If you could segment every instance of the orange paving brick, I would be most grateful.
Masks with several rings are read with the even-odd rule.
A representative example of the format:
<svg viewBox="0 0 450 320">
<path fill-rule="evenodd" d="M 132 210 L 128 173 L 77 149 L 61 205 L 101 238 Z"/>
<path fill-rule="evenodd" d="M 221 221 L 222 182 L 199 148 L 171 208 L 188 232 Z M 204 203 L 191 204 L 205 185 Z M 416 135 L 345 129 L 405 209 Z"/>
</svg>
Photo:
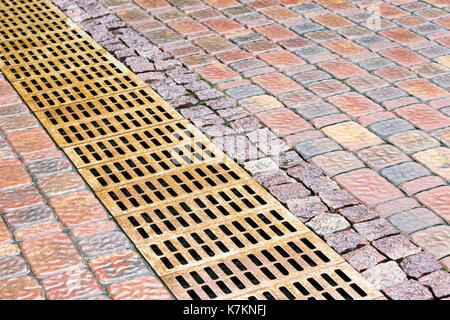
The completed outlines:
<svg viewBox="0 0 450 320">
<path fill-rule="evenodd" d="M 70 300 L 82 298 L 102 293 L 102 290 L 97 280 L 93 276 L 91 272 L 85 269 L 79 269 L 77 270 L 72 270 L 59 274 L 48 277 L 42 280 L 42 285 L 46 293 L 47 298 L 50 300 Z"/>
<path fill-rule="evenodd" d="M 394 110 L 395 113 L 409 121 L 422 130 L 427 131 L 433 131 L 437 129 L 445 127 L 450 125 L 450 118 L 446 116 L 442 113 L 424 104 L 415 104 Z"/>
<path fill-rule="evenodd" d="M 371 100 L 358 93 L 352 92 L 341 95 L 331 97 L 327 99 L 330 103 L 349 115 L 354 118 L 362 116 L 383 110 L 383 108 Z"/>
<path fill-rule="evenodd" d="M 272 25 L 271 25 L 260 27 L 255 28 L 255 31 L 273 41 L 277 41 L 284 40 L 297 37 L 297 34 L 290 30 L 284 27 L 279 25 L 274 24 Z"/>
<path fill-rule="evenodd" d="M 354 25 L 354 23 L 338 15 L 334 14 L 324 14 L 326 15 L 321 15 L 317 17 L 313 17 L 312 19 L 330 29 L 335 30 L 342 28 L 349 27 L 353 25 Z"/>
<path fill-rule="evenodd" d="M 56 196 L 50 199 L 49 203 L 54 209 L 62 223 L 69 227 L 71 227 L 93 221 L 102 220 L 108 217 L 107 213 L 103 207 L 91 192 L 87 191 L 79 191 L 73 193 Z"/>
<path fill-rule="evenodd" d="M 43 199 L 38 190 L 33 187 L 23 187 L 16 189 L 12 189 L 0 191 L 0 211 L 9 211 L 20 208 L 26 207 L 37 204 L 43 203 Z"/>
<path fill-rule="evenodd" d="M 20 246 L 24 255 L 30 264 L 33 271 L 38 277 L 44 277 L 78 267 L 84 266 L 84 262 L 69 237 L 63 233 L 56 233 L 25 240 L 20 244 Z"/>
<path fill-rule="evenodd" d="M 0 189 L 3 189 L 13 187 L 19 187 L 23 186 L 30 185 L 32 181 L 30 177 L 20 161 L 16 159 L 10 160 L 0 160 Z"/>
<path fill-rule="evenodd" d="M 327 42 L 322 44 L 322 45 L 340 55 L 345 56 L 349 56 L 357 54 L 359 54 L 367 52 L 367 50 L 363 47 L 349 40 L 343 39 L 341 40 L 336 40 Z"/>
<path fill-rule="evenodd" d="M 56 147 L 51 138 L 47 134 L 44 129 L 40 128 L 35 128 L 11 133 L 6 136 L 6 137 L 10 142 L 12 146 L 18 154 L 22 156 L 27 154 L 54 149 L 57 148 Z"/>
<path fill-rule="evenodd" d="M 302 59 L 295 55 L 285 50 L 276 50 L 278 51 L 273 51 L 262 54 L 258 57 L 264 60 L 269 64 L 279 69 L 283 69 L 297 65 L 301 65 L 305 63 Z"/>
<path fill-rule="evenodd" d="M 258 76 L 251 78 L 252 81 L 259 85 L 270 93 L 276 95 L 296 90 L 302 89 L 302 87 L 291 79 L 280 73 L 269 73 L 271 74 L 266 74 Z"/>
<path fill-rule="evenodd" d="M 273 6 L 275 7 L 271 7 L 263 9 L 260 12 L 270 18 L 278 22 L 284 23 L 285 22 L 291 20 L 299 20 L 303 18 L 298 14 L 291 10 L 285 7 L 281 6 Z"/>
<path fill-rule="evenodd" d="M 0 281 L 0 300 L 43 300 L 44 296 L 42 292 L 36 279 L 30 276 L 26 275 L 20 277 L 7 279 L 7 280 Z"/>
<path fill-rule="evenodd" d="M 294 112 L 288 109 L 284 108 L 275 109 L 259 113 L 256 114 L 256 117 L 276 134 L 283 137 L 298 132 L 307 130 L 312 128 L 312 126 L 302 118 Z"/>
<path fill-rule="evenodd" d="M 119 300 L 171 300 L 172 297 L 165 287 L 153 276 L 143 276 L 108 285 L 107 289 L 108 291 L 114 299 Z"/>
<path fill-rule="evenodd" d="M 378 52 L 382 55 L 390 59 L 403 66 L 410 66 L 426 62 L 428 61 L 426 58 L 408 49 L 400 47 L 396 48 L 385 50 Z"/>
<path fill-rule="evenodd" d="M 178 20 L 171 22 L 168 23 L 168 26 L 172 28 L 176 31 L 184 36 L 186 36 L 199 33 L 208 31 L 208 28 L 207 28 L 202 24 L 191 19 L 181 19 L 183 20 Z"/>
<path fill-rule="evenodd" d="M 345 122 L 326 127 L 321 129 L 325 134 L 337 142 L 345 148 L 351 151 L 358 150 L 365 147 L 377 145 L 382 143 L 383 141 L 378 137 L 362 126 L 355 122 L 348 121 Z"/>
<path fill-rule="evenodd" d="M 383 35 L 403 45 L 407 45 L 415 42 L 424 41 L 425 39 L 417 34 L 405 29 L 399 28 L 396 28 L 387 30 L 379 32 Z"/>
<path fill-rule="evenodd" d="M 32 225 L 17 229 L 14 232 L 15 240 L 22 241 L 26 239 L 44 235 L 50 233 L 60 232 L 64 230 L 60 222 L 55 221 L 51 221 Z"/>
<path fill-rule="evenodd" d="M 354 64 L 348 61 L 344 60 L 333 60 L 320 63 L 319 62 L 318 66 L 333 75 L 337 78 L 344 79 L 361 75 L 367 73 L 365 70 Z"/>
<path fill-rule="evenodd" d="M 401 81 L 396 83 L 396 87 L 397 86 L 406 91 L 412 95 L 417 97 L 423 100 L 428 100 L 440 98 L 444 97 L 448 95 L 447 91 L 433 84 L 427 80 L 418 78 L 419 79 L 413 79 Z"/>
<path fill-rule="evenodd" d="M 231 19 L 227 18 L 215 18 L 204 21 L 204 24 L 213 30 L 219 33 L 219 34 L 228 35 L 236 33 L 240 31 L 242 32 L 242 31 L 246 29 L 238 23 Z"/>
<path fill-rule="evenodd" d="M 201 67 L 193 69 L 198 73 L 206 80 L 212 83 L 217 83 L 237 78 L 239 76 L 237 73 L 226 66 L 221 64 L 213 64 Z"/>
</svg>

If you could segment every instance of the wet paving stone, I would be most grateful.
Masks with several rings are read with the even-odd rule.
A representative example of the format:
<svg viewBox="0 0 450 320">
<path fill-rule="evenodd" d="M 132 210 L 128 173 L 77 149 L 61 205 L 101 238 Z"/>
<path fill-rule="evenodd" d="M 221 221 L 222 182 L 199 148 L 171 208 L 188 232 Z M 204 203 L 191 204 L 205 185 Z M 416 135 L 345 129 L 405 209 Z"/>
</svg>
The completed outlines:
<svg viewBox="0 0 450 320">
<path fill-rule="evenodd" d="M 271 194 L 275 196 L 278 200 L 284 203 L 290 200 L 308 197 L 312 193 L 302 185 L 304 184 L 296 182 L 292 182 L 292 183 L 280 185 L 273 186 L 268 188 Z"/>
<path fill-rule="evenodd" d="M 418 200 L 428 208 L 435 212 L 447 221 L 450 219 L 450 186 L 444 186 L 436 188 L 430 190 L 419 193 L 415 196 Z"/>
<path fill-rule="evenodd" d="M 85 185 L 83 179 L 77 173 L 73 172 L 69 172 L 67 173 L 59 174 L 41 178 L 37 180 L 37 185 L 47 197 L 50 197 L 65 193 L 76 191 L 85 188 Z"/>
<path fill-rule="evenodd" d="M 80 240 L 77 244 L 80 249 L 86 257 L 91 258 L 104 254 L 125 249 L 131 246 L 131 244 L 126 236 L 122 232 L 116 231 L 111 232 L 98 234 Z"/>
<path fill-rule="evenodd" d="M 172 296 L 156 277 L 152 276 L 143 276 L 112 284 L 107 287 L 108 292 L 114 300 L 171 300 Z"/>
<path fill-rule="evenodd" d="M 413 155 L 413 158 L 423 164 L 427 167 L 432 171 L 448 181 L 450 181 L 450 149 L 443 147 L 439 147 L 441 148 L 436 148 L 425 151 L 420 152 Z"/>
<path fill-rule="evenodd" d="M 11 256 L 1 257 L 0 255 L 0 280 L 8 279 L 8 278 L 20 276 L 28 273 L 29 269 L 27 265 L 25 260 L 21 257 L 17 256 Z"/>
<path fill-rule="evenodd" d="M 61 158 L 48 159 L 40 161 L 34 162 L 27 167 L 28 170 L 31 175 L 36 178 L 39 178 L 54 174 L 70 171 L 72 167 L 69 160 L 61 157 Z"/>
<path fill-rule="evenodd" d="M 33 271 L 38 277 L 44 277 L 76 267 L 84 265 L 83 261 L 72 242 L 65 233 L 56 233 L 35 238 L 28 239 L 22 242 L 20 246 L 25 257 L 30 264 Z"/>
<path fill-rule="evenodd" d="M 0 191 L 0 211 L 9 211 L 13 210 L 43 203 L 43 200 L 38 190 L 33 187 L 22 187 L 22 188 L 6 190 L 7 191 Z"/>
<path fill-rule="evenodd" d="M 325 134 L 331 138 L 336 141 L 345 148 L 351 151 L 358 150 L 365 147 L 372 146 L 382 143 L 381 139 L 360 125 L 354 122 L 345 122 L 335 125 L 326 127 L 322 129 Z"/>
<path fill-rule="evenodd" d="M 303 199 L 295 199 L 287 201 L 287 206 L 290 211 L 302 221 L 307 221 L 312 218 L 319 214 L 324 213 L 329 210 L 326 205 L 324 205 L 320 198 L 316 196 L 310 196 Z"/>
<path fill-rule="evenodd" d="M 360 169 L 354 171 L 336 176 L 334 179 L 363 203 L 370 207 L 374 206 L 378 204 L 403 197 L 402 192 L 375 172 L 369 169 Z"/>
<path fill-rule="evenodd" d="M 6 280 L 0 281 L 0 300 L 43 300 L 44 296 L 42 292 L 36 279 L 31 276 L 20 276 L 22 277 L 11 278 Z"/>
<path fill-rule="evenodd" d="M 136 252 L 129 250 L 125 250 L 123 251 L 117 252 L 95 258 L 89 261 L 89 265 L 101 283 L 106 284 L 114 282 L 121 281 L 133 276 L 137 276 L 145 274 L 149 272 L 148 268 L 142 258 Z"/>
<path fill-rule="evenodd" d="M 404 152 L 410 154 L 415 152 L 437 147 L 440 145 L 438 141 L 422 131 L 416 130 L 412 130 L 394 134 L 389 137 L 388 140 L 395 145 Z"/>
<path fill-rule="evenodd" d="M 380 136 L 384 138 L 385 138 L 399 132 L 401 132 L 414 129 L 414 127 L 408 122 L 402 119 L 390 119 L 382 121 L 373 124 L 368 127 L 371 131 Z"/>
<path fill-rule="evenodd" d="M 81 269 L 77 270 L 71 270 L 64 273 L 51 276 L 46 278 L 41 281 L 43 287 L 49 300 L 70 300 L 82 298 L 89 296 L 93 296 L 102 293 L 102 289 L 90 271 L 86 269 Z"/>
<path fill-rule="evenodd" d="M 293 0 L 267 0 L 246 2 L 206 0 L 157 1 L 143 0 L 101 0 L 116 13 L 112 14 L 95 0 L 70 3 L 64 0 L 57 2 L 103 46 L 125 63 L 173 106 L 189 116 L 197 126 L 233 158 L 246 164 L 250 172 L 280 198 L 303 221 L 313 222 L 353 264 L 392 299 L 430 298 L 431 286 L 408 280 L 397 265 L 367 243 L 375 240 L 384 254 L 405 255 L 406 247 L 390 248 L 379 235 L 387 231 L 387 225 L 376 226 L 378 215 L 394 220 L 403 233 L 412 230 L 412 236 L 437 256 L 448 257 L 444 243 L 449 240 L 445 230 L 428 222 L 440 220 L 432 211 L 448 222 L 446 189 L 442 189 L 448 177 L 448 159 L 446 151 L 448 119 L 448 83 L 444 66 L 449 66 L 447 40 L 443 31 L 448 25 L 444 10 L 425 4 L 380 4 L 381 30 L 373 30 L 366 22 L 371 16 L 353 3 L 320 0 L 316 3 Z M 0 160 L 21 157 L 40 191 L 21 184 L 5 188 L 20 187 L 12 192 L 0 190 L 0 210 L 6 212 L 0 222 L 0 256 L 13 256 L 12 235 L 2 220 L 10 227 L 15 225 L 14 236 L 24 243 L 60 234 L 63 227 L 71 228 L 69 234 L 79 242 L 82 253 L 99 263 L 94 275 L 74 259 L 74 267 L 61 266 L 49 272 L 47 298 L 116 299 L 172 298 L 156 277 L 148 276 L 146 263 L 121 240 L 106 236 L 118 233 L 101 204 L 80 184 L 70 182 L 70 164 L 55 154 L 56 148 L 26 109 L 8 106 L 21 103 L 19 97 L 5 81 L 0 81 L 0 108 L 9 107 L 0 111 L 0 125 L 14 149 L 0 139 Z M 40 193 L 47 197 L 61 223 L 54 221 L 49 210 L 24 212 L 20 210 L 38 207 L 43 201 Z M 349 221 L 357 225 L 375 239 L 371 241 L 351 230 Z M 69 244 L 49 246 L 49 251 L 71 251 Z M 265 129 L 279 137 L 264 136 L 266 143 L 254 134 Z M 108 286 L 105 292 L 99 291 L 96 278 Z M 35 256 L 29 264 L 34 272 L 39 261 Z M 427 209 L 403 194 L 414 195 Z M 77 279 L 81 277 L 86 279 L 77 290 Z M 105 247 L 110 251 L 102 251 L 104 241 L 113 241 Z M 264 160 L 269 156 L 274 159 L 266 167 Z M 442 6 L 442 0 L 430 0 L 435 5 Z M 43 258 L 56 265 L 52 256 Z M 186 107 L 205 105 L 192 111 Z M 399 259 L 399 263 L 418 254 Z M 65 187 L 58 189 L 54 186 L 62 183 Z M 360 205 L 358 199 L 373 209 Z"/>
<path fill-rule="evenodd" d="M 4 160 L 0 161 L 0 170 L 2 173 L 0 176 L 0 189 L 6 189 L 14 187 L 22 187 L 31 184 L 31 179 L 20 161 L 16 159 L 10 160 Z"/>
<path fill-rule="evenodd" d="M 77 192 L 54 197 L 49 200 L 49 204 L 53 207 L 55 212 L 62 223 L 69 227 L 72 227 L 89 222 L 99 220 L 106 219 L 108 215 L 104 208 L 98 201 L 93 194 L 87 191 L 79 191 Z"/>
</svg>

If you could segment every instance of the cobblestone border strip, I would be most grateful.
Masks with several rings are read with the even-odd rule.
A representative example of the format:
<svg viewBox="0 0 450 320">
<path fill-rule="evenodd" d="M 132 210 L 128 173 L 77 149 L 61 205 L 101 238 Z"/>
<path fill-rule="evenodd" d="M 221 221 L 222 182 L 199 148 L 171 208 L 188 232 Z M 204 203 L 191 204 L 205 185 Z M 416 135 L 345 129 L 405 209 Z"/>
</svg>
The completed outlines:
<svg viewBox="0 0 450 320">
<path fill-rule="evenodd" d="M 145 80 L 173 105 L 178 106 L 184 115 L 196 122 L 206 134 L 218 141 L 222 140 L 225 134 L 232 132 L 235 142 L 226 146 L 225 151 L 234 158 L 243 161 L 247 159 L 232 149 L 237 145 L 249 146 L 258 150 L 246 136 L 239 135 L 229 127 L 223 125 L 224 121 L 218 115 L 222 114 L 227 121 L 233 122 L 233 112 L 227 114 L 228 108 L 235 112 L 237 107 L 233 99 L 223 98 L 223 93 L 210 86 L 188 70 L 181 67 L 178 61 L 170 59 L 168 55 L 157 48 L 113 15 L 109 15 L 101 3 L 94 1 L 83 1 L 76 3 L 65 1 L 53 1 L 79 22 L 98 41 L 137 72 L 142 71 L 141 78 Z M 345 220 L 346 216 L 355 228 L 349 230 L 347 225 L 341 229 L 325 231 L 331 244 L 331 238 L 336 237 L 342 241 L 348 233 L 361 236 L 364 241 L 371 241 L 372 246 L 364 242 L 340 250 L 348 260 L 356 266 L 361 263 L 360 268 L 374 283 L 381 280 L 387 272 L 392 276 L 395 289 L 389 290 L 387 282 L 378 286 L 390 293 L 391 297 L 398 298 L 407 297 L 407 293 L 422 284 L 415 280 L 430 272 L 437 267 L 434 259 L 425 253 L 413 254 L 406 249 L 412 247 L 404 236 L 390 236 L 385 241 L 393 243 L 398 240 L 407 244 L 401 251 L 400 257 L 393 254 L 395 262 L 385 256 L 392 249 L 377 251 L 383 247 L 368 235 L 369 240 L 354 230 L 362 231 L 364 227 L 373 227 L 379 232 L 374 239 L 398 232 L 383 219 L 378 219 L 378 214 L 360 206 L 343 190 L 339 191 L 331 181 L 322 175 L 317 167 L 305 162 L 294 152 L 290 151 L 283 155 L 274 156 L 274 160 L 291 174 L 309 187 L 313 194 L 318 195 L 331 207 L 331 217 Z M 264 181 L 267 176 L 266 187 L 273 183 L 272 193 L 279 196 L 286 193 L 295 181 L 278 170 L 269 159 L 264 159 L 265 166 L 254 175 Z M 313 222 L 334 221 L 329 219 L 330 214 L 322 214 L 320 209 L 313 210 L 313 206 L 295 210 L 297 202 L 316 204 L 316 208 L 321 205 L 320 197 L 315 196 L 304 199 L 290 199 L 283 201 L 305 221 L 315 216 L 320 216 Z M 137 8 L 129 1 L 104 1 L 117 12 Z M 186 42 L 186 47 L 179 46 L 178 54 L 181 58 L 185 53 L 199 52 Z M 153 13 L 159 9 L 145 1 L 139 1 L 139 5 Z M 159 21 L 143 21 L 139 26 L 162 26 Z M 155 6 L 161 5 L 161 12 L 170 11 L 170 6 L 164 2 L 158 2 Z M 433 277 L 447 277 L 441 271 L 432 272 Z M 213 99 L 191 108 L 182 108 L 198 104 L 198 100 L 209 99 Z M 255 122 L 244 116 L 245 120 L 239 123 L 249 123 L 251 127 Z M 389 204 L 394 206 L 403 203 L 408 208 L 408 200 Z M 382 226 L 389 231 L 381 231 L 377 225 Z M 208 57 L 200 57 L 204 62 L 208 62 Z M 190 61 L 187 54 L 182 61 Z M 270 135 L 269 130 L 260 130 Z M 256 124 L 254 130 L 262 127 Z M 326 205 L 322 211 L 328 211 Z M 397 272 L 389 272 L 392 268 Z M 421 271 L 414 273 L 413 269 Z M 257 151 L 258 157 L 262 154 Z"/>
</svg>

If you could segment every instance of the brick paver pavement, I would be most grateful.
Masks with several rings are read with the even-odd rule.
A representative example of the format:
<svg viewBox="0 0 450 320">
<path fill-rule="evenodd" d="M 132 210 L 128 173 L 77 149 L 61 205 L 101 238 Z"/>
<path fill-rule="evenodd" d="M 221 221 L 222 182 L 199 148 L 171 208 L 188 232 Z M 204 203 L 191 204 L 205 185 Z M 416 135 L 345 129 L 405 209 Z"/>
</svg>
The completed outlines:
<svg viewBox="0 0 450 320">
<path fill-rule="evenodd" d="M 170 299 L 171 295 L 162 283 L 157 279 L 144 259 L 136 250 L 109 214 L 88 188 L 81 177 L 61 151 L 57 149 L 53 141 L 15 91 L 0 74 L 0 299 L 92 299 L 127 298 L 140 299 L 151 298 Z"/>
<path fill-rule="evenodd" d="M 103 46 L 121 60 L 198 127 L 229 155 L 238 161 L 264 186 L 388 297 L 394 299 L 448 297 L 448 273 L 438 269 L 449 266 L 449 152 L 449 93 L 450 41 L 448 3 L 444 0 L 412 1 L 258 0 L 254 1 L 174 0 L 52 0 Z M 26 110 L 7 83 L 0 81 L 0 128 L 6 137 L 0 144 L 4 168 L 17 167 L 9 178 L 0 180 L 1 193 L 0 250 L 13 266 L 0 284 L 0 295 L 12 297 L 64 297 L 65 290 L 81 297 L 96 296 L 103 291 L 115 298 L 131 297 L 157 285 L 153 276 L 142 276 L 142 282 L 126 279 L 148 274 L 148 268 L 137 253 L 118 243 L 117 250 L 91 259 L 91 252 L 99 249 L 80 238 L 98 237 L 95 232 L 122 243 L 116 226 L 98 204 L 75 173 L 60 175 L 73 170 L 55 148 L 53 143 Z M 66 258 L 63 265 L 44 263 L 53 258 L 39 252 L 38 243 L 55 244 Z M 67 289 L 67 279 L 81 277 L 82 272 L 90 272 L 77 290 Z M 64 190 L 56 189 L 54 179 L 45 179 L 48 173 L 60 177 Z M 86 203 L 87 215 L 76 210 L 75 203 Z M 143 288 L 130 293 L 126 287 L 139 285 Z M 130 264 L 130 272 L 113 266 Z M 20 170 L 19 157 L 27 171 Z M 29 234 L 37 239 L 27 244 Z M 165 297 L 159 288 L 154 295 Z M 62 168 L 57 173 L 48 168 Z M 59 285 L 65 289 L 51 291 Z M 44 160 L 41 166 L 32 164 Z"/>
</svg>

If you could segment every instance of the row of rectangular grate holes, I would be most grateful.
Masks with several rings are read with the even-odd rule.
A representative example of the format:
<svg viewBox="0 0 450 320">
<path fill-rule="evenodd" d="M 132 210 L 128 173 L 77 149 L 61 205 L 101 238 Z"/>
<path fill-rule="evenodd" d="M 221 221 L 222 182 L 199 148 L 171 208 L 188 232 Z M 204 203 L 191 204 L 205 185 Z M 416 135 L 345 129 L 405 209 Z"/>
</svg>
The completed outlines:
<svg viewBox="0 0 450 320">
<path fill-rule="evenodd" d="M 47 1 L 37 0 L 39 1 L 31 0 L 13 0 L 15 1 L 7 0 L 0 0 L 0 4 L 1 3 L 3 7 L 9 7 L 7 8 L 14 7 L 18 7 L 16 6 L 22 7 L 26 7 L 31 6 L 39 8 L 42 5 L 48 5 L 48 3 Z"/>
<path fill-rule="evenodd" d="M 0 41 L 0 46 L 2 53 L 16 51 L 29 50 L 38 47 L 43 47 L 55 45 L 66 42 L 70 42 L 78 40 L 85 40 L 85 33 L 79 29 L 70 29 L 66 31 L 55 32 L 50 34 L 46 34 L 38 36 L 29 37 L 17 39 L 6 41 Z"/>
<path fill-rule="evenodd" d="M 19 15 L 11 17 L 12 16 L 6 17 L 0 17 L 0 26 L 4 29 L 8 29 L 15 28 L 19 27 L 23 25 L 28 25 L 37 24 L 50 21 L 57 20 L 63 20 L 66 18 L 58 12 L 51 10 L 49 11 L 31 14 Z"/>
<path fill-rule="evenodd" d="M 63 30 L 70 27 L 67 20 L 57 20 L 48 22 L 40 23 L 31 25 L 17 26 L 13 28 L 5 30 L 0 30 L 0 39 L 9 40 L 18 38 L 34 36 L 45 33 L 49 33 Z"/>
<path fill-rule="evenodd" d="M 124 228 L 131 231 L 132 230 L 130 237 L 137 242 L 141 242 L 146 239 L 162 236 L 174 231 L 183 232 L 189 227 L 204 228 L 201 225 L 204 221 L 184 203 L 184 211 L 190 210 L 189 218 L 193 220 L 195 224 L 189 224 L 186 220 L 187 217 L 179 214 L 175 208 L 171 207 L 171 214 L 176 217 L 175 219 L 182 228 L 182 230 L 177 229 L 169 218 L 160 210 L 156 209 L 152 218 L 145 212 L 138 214 L 142 219 L 136 219 L 137 215 L 132 215 L 127 217 L 128 221 Z M 246 215 L 245 218 L 239 216 L 234 218 L 231 222 L 226 222 L 227 224 L 231 223 L 234 227 L 241 232 L 245 232 L 247 230 L 240 222 L 234 219 L 243 218 L 247 225 L 254 229 L 260 228 L 258 223 L 255 220 L 263 222 L 266 226 L 287 220 L 275 208 L 264 210 L 258 208 L 251 214 Z M 218 226 L 226 236 L 231 236 L 234 234 L 226 225 L 222 224 Z M 211 219 L 217 219 L 217 215 L 213 215 L 206 221 L 211 222 Z M 165 227 L 163 231 L 160 227 L 159 221 L 162 221 Z M 208 224 L 206 225 L 210 228 L 216 228 Z M 287 226 L 289 230 L 295 227 Z M 153 220 L 158 218 L 158 221 Z M 277 233 L 281 234 L 280 232 L 276 231 Z M 139 220 L 145 221 L 140 222 Z"/>
<path fill-rule="evenodd" d="M 26 6 L 22 6 L 10 7 L 6 9 L 0 8 L 0 19 L 5 20 L 10 20 L 14 21 L 22 18 L 28 21 L 23 24 L 26 25 L 31 22 L 32 23 L 36 23 L 33 21 L 43 22 L 58 19 L 64 19 L 65 17 L 59 10 L 55 10 L 54 8 L 49 6 L 48 4 L 42 3 L 42 5 L 35 5 L 34 7 L 30 5 Z"/>
<path fill-rule="evenodd" d="M 274 246 L 266 246 L 252 251 L 242 256 L 233 256 L 206 266 L 200 266 L 194 271 L 188 271 L 176 275 L 175 279 L 181 287 L 191 298 L 195 299 L 200 298 L 195 293 L 199 285 L 203 285 L 208 278 L 214 281 L 210 286 L 220 288 L 224 294 L 231 294 L 233 290 L 228 291 L 223 291 L 223 284 L 231 282 L 235 284 L 236 288 L 240 290 L 247 289 L 251 290 L 252 286 L 265 285 L 290 277 L 295 276 L 306 269 L 314 269 L 320 264 L 328 264 L 333 262 L 326 254 L 305 237 L 300 236 L 298 240 L 287 239 Z M 216 298 L 216 295 L 212 296 L 209 292 L 202 287 L 206 294 L 211 298 Z M 208 286 L 210 293 L 215 292 Z M 188 279 L 187 274 L 192 278 Z"/>
<path fill-rule="evenodd" d="M 50 122 L 52 126 L 61 126 L 67 124 L 73 125 L 75 123 L 83 122 L 87 119 L 92 118 L 102 118 L 114 114 L 119 114 L 133 109 L 146 107 L 148 106 L 154 108 L 151 112 L 153 115 L 172 119 L 168 110 L 159 104 L 155 105 L 155 100 L 152 96 L 152 92 L 148 87 L 135 90 L 127 91 L 121 93 L 103 97 L 94 100 L 81 102 L 74 104 L 57 107 L 42 112 L 46 119 Z"/>
<path fill-rule="evenodd" d="M 46 84 L 48 88 L 49 82 L 45 77 L 52 76 L 51 80 L 56 81 L 68 81 L 69 78 L 75 78 L 79 82 L 92 80 L 96 78 L 106 77 L 110 77 L 116 74 L 121 74 L 125 72 L 118 66 L 103 52 L 99 50 L 82 55 L 63 57 L 58 57 L 51 60 L 44 61 L 11 67 L 3 71 L 4 74 L 11 75 L 11 81 L 23 80 L 24 83 L 31 82 L 34 86 L 39 85 L 38 80 Z M 33 78 L 40 77 L 36 79 Z M 86 79 L 81 78 L 86 77 Z"/>
<path fill-rule="evenodd" d="M 79 168 L 85 165 L 92 165 L 107 161 L 119 159 L 120 157 L 131 156 L 138 153 L 142 153 L 150 149 L 166 147 L 183 142 L 191 141 L 197 138 L 202 138 L 202 135 L 190 126 L 187 121 L 178 121 L 156 127 L 152 127 L 131 133 L 118 136 L 73 147 L 73 152 L 68 152 L 71 159 Z"/>
<path fill-rule="evenodd" d="M 222 224 L 217 227 L 210 227 L 197 232 L 193 232 L 165 240 L 155 243 L 156 238 L 149 238 L 149 235 L 142 229 L 138 229 L 142 238 L 149 240 L 141 242 L 149 247 L 154 255 L 156 255 L 168 270 L 176 268 L 182 265 L 191 265 L 195 262 L 210 260 L 220 255 L 237 253 L 243 249 L 249 249 L 273 241 L 282 239 L 292 235 L 300 230 L 293 225 L 295 220 L 269 222 L 269 224 L 257 224 L 257 220 L 248 217 L 240 222 L 236 220 L 228 223 Z M 315 265 L 314 261 L 305 257 L 311 265 Z"/>
<path fill-rule="evenodd" d="M 282 294 L 277 294 L 273 295 L 273 290 L 268 290 L 263 291 L 258 295 L 267 300 L 275 300 L 278 298 L 292 300 L 298 299 L 317 300 L 320 296 L 326 300 L 335 300 L 339 299 L 350 300 L 367 297 L 368 293 L 364 291 L 361 287 L 350 279 L 345 272 L 340 269 L 336 269 L 334 272 L 337 276 L 345 282 L 345 286 L 340 285 L 328 273 L 321 273 L 319 278 L 308 277 L 303 284 L 298 281 L 294 281 L 288 285 L 277 286 L 277 290 Z M 258 300 L 257 295 L 248 295 L 247 300 Z M 310 286 L 310 291 L 306 288 Z"/>
<path fill-rule="evenodd" d="M 189 165 L 209 162 L 217 157 L 212 150 L 208 149 L 202 141 L 176 146 L 170 149 L 164 149 L 130 158 L 124 159 L 120 161 L 109 162 L 98 166 L 82 169 L 83 174 L 89 182 L 93 182 L 92 188 L 105 187 L 109 187 L 152 175 L 188 167 Z"/>
<path fill-rule="evenodd" d="M 87 39 L 82 39 L 80 40 L 76 40 L 72 42 L 66 42 L 42 48 L 32 48 L 25 51 L 20 51 L 5 53 L 3 51 L 0 55 L 1 62 L 6 66 L 16 66 L 30 63 L 55 59 L 63 57 L 68 58 L 73 56 L 77 59 L 85 59 L 86 55 L 99 56 L 97 52 L 105 54 L 105 50 L 94 45 Z"/>
<path fill-rule="evenodd" d="M 157 177 L 120 187 L 114 190 L 104 191 L 120 210 L 124 212 L 147 205 L 165 201 L 189 194 L 193 194 L 203 190 L 234 182 L 241 180 L 239 175 L 224 163 L 219 162 L 218 164 L 208 165 L 202 169 L 198 168 L 188 171 L 177 172 L 163 177 Z"/>
<path fill-rule="evenodd" d="M 52 73 L 50 70 L 41 70 L 44 74 L 48 71 L 49 75 L 41 76 L 33 78 L 29 78 L 26 80 L 20 80 L 14 83 L 15 86 L 22 90 L 23 94 L 31 94 L 39 92 L 44 92 L 76 86 L 81 86 L 90 89 L 86 86 L 92 82 L 97 81 L 105 81 L 110 78 L 116 79 L 114 78 L 120 79 L 120 75 L 124 73 L 123 71 L 116 67 L 114 63 L 111 62 L 104 64 L 90 65 L 82 68 L 81 66 L 74 70 L 57 73 Z M 134 81 L 127 75 L 123 77 L 126 82 Z M 57 70 L 60 67 L 56 67 Z"/>
<path fill-rule="evenodd" d="M 183 232 L 183 229 L 194 226 L 199 227 L 204 223 L 208 224 L 213 222 L 242 214 L 247 214 L 251 210 L 267 210 L 268 203 L 259 195 L 256 188 L 244 183 L 243 185 L 236 185 L 230 188 L 211 191 L 207 193 L 180 201 L 173 202 L 166 205 L 129 215 L 125 215 L 118 218 L 120 224 L 133 235 L 136 229 L 149 227 L 157 233 L 166 233 Z"/>
<path fill-rule="evenodd" d="M 169 121 L 174 119 L 170 113 L 164 113 L 164 119 L 159 115 L 155 113 L 151 107 L 144 109 L 128 112 L 110 117 L 72 125 L 69 125 L 63 128 L 58 128 L 56 131 L 60 137 L 65 141 L 67 145 L 79 143 L 96 138 L 100 138 L 116 134 L 135 130 Z"/>
<path fill-rule="evenodd" d="M 90 99 L 101 96 L 116 93 L 134 88 L 139 88 L 145 84 L 140 81 L 136 81 L 137 79 L 128 75 L 97 80 L 89 83 L 86 83 L 81 86 L 66 87 L 59 90 L 45 92 L 38 94 L 29 94 L 28 96 L 24 96 L 24 100 L 34 109 L 39 108 L 41 109 L 46 108 L 50 108 L 58 105 L 59 104 L 64 104 L 82 100 Z M 21 87 L 17 87 L 16 83 L 12 84 L 20 91 Z"/>
<path fill-rule="evenodd" d="M 17 11 L 26 13 L 31 12 L 54 10 L 55 8 L 45 1 L 15 0 L 2 0 L 0 1 L 2 9 L 0 11 L 9 12 L 17 12 Z"/>
</svg>

